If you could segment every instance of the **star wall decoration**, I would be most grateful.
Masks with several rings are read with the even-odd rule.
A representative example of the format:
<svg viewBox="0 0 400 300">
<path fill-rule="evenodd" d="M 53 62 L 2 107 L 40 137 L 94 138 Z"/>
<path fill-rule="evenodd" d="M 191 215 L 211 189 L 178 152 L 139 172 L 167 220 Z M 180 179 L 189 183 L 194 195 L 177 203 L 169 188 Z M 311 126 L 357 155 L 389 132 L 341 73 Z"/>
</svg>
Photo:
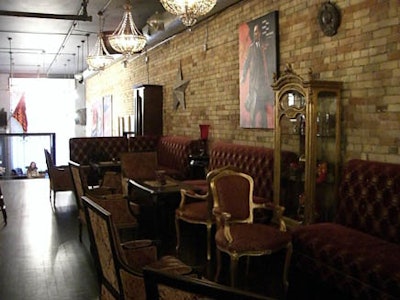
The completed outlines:
<svg viewBox="0 0 400 300">
<path fill-rule="evenodd" d="M 176 111 L 180 105 L 185 109 L 186 108 L 185 99 L 185 91 L 190 81 L 191 80 L 183 80 L 182 72 L 181 68 L 181 64 L 179 64 L 179 67 L 177 75 L 177 81 L 174 86 L 173 89 L 173 107 Z"/>
</svg>

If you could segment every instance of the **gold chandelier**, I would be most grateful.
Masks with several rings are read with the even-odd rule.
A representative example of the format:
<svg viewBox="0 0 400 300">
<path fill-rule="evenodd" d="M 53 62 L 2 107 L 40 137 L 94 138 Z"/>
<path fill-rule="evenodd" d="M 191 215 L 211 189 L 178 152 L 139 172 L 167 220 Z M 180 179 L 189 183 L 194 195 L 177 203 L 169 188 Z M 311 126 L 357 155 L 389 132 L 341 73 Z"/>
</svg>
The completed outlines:
<svg viewBox="0 0 400 300">
<path fill-rule="evenodd" d="M 89 69 L 96 71 L 102 70 L 112 62 L 114 58 L 109 53 L 104 43 L 102 29 L 102 13 L 100 12 L 98 13 L 99 17 L 99 27 L 100 27 L 97 40 L 94 47 L 87 57 L 87 59 L 86 60 L 89 66 Z"/>
<path fill-rule="evenodd" d="M 194 25 L 197 21 L 197 18 L 206 14 L 211 11 L 211 9 L 216 5 L 217 0 L 159 0 L 167 11 L 180 17 L 181 20 L 184 25 L 189 27 Z"/>
<path fill-rule="evenodd" d="M 120 23 L 113 33 L 109 38 L 110 46 L 116 51 L 123 54 L 125 56 L 129 56 L 137 52 L 142 51 L 146 44 L 147 40 L 140 32 L 136 26 L 133 20 L 131 12 L 131 6 L 128 1 L 124 6 L 124 14 L 122 19 Z"/>
</svg>

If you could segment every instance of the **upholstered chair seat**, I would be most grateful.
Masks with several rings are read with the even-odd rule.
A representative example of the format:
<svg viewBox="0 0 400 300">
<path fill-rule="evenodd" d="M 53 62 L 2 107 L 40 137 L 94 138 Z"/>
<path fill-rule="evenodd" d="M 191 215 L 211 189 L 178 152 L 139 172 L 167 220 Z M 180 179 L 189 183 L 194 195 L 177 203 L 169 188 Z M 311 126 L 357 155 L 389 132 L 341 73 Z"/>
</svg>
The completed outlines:
<svg viewBox="0 0 400 300">
<path fill-rule="evenodd" d="M 222 248 L 224 248 L 233 253 L 240 253 L 256 251 L 259 252 L 265 252 L 265 254 L 269 254 L 285 247 L 290 242 L 291 238 L 290 233 L 280 231 L 276 228 L 271 226 L 266 226 L 263 224 L 232 224 L 230 227 L 230 233 L 234 242 L 229 242 L 226 238 L 224 233 L 222 230 L 218 230 L 215 235 L 216 243 Z M 269 237 L 267 238 L 260 238 L 260 236 Z"/>
</svg>

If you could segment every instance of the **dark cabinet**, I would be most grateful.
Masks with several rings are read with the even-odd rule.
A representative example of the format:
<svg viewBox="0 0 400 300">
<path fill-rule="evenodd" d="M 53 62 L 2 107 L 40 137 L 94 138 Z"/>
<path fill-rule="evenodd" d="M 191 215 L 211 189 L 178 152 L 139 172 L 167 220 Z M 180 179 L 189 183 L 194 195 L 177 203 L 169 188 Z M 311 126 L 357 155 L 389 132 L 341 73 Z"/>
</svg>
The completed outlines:
<svg viewBox="0 0 400 300">
<path fill-rule="evenodd" d="M 162 86 L 156 85 L 136 85 L 133 87 L 134 99 L 134 131 L 136 135 L 162 135 L 163 127 L 163 97 Z"/>
</svg>

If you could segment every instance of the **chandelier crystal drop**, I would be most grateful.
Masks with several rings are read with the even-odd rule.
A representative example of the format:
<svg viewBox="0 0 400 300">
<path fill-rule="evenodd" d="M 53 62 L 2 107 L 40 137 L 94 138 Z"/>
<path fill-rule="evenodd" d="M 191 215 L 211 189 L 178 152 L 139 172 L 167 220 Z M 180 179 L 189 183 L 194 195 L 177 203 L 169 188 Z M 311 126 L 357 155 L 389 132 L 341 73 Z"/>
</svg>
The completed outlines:
<svg viewBox="0 0 400 300">
<path fill-rule="evenodd" d="M 132 15 L 130 10 L 132 6 L 129 4 L 124 4 L 124 14 L 122 19 L 120 23 L 116 29 L 113 33 L 109 38 L 110 46 L 116 51 L 123 54 L 125 56 L 129 56 L 134 54 L 143 50 L 146 45 L 147 41 L 144 35 L 142 35 L 136 26 L 133 20 Z"/>
<path fill-rule="evenodd" d="M 171 13 L 180 17 L 181 20 L 184 25 L 189 27 L 194 25 L 197 21 L 197 18 L 206 14 L 211 11 L 216 4 L 217 0 L 160 0 L 161 3 L 166 10 Z"/>
<path fill-rule="evenodd" d="M 87 57 L 86 60 L 89 66 L 90 71 L 91 70 L 96 71 L 104 70 L 105 67 L 112 63 L 112 62 L 114 58 L 109 53 L 104 43 L 102 29 L 102 16 L 99 12 L 99 19 L 100 17 L 99 26 L 100 28 L 96 43 L 94 47 Z"/>
</svg>

